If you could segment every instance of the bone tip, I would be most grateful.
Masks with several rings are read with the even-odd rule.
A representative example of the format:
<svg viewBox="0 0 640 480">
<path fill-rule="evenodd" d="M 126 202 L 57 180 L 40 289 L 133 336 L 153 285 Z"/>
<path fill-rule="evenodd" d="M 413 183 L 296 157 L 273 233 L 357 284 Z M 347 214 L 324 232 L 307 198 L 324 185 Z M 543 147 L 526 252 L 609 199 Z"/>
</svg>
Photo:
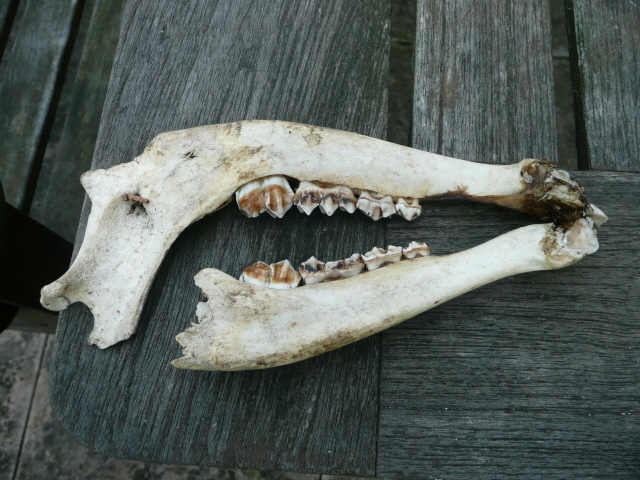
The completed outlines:
<svg viewBox="0 0 640 480">
<path fill-rule="evenodd" d="M 54 282 L 42 288 L 40 302 L 46 308 L 53 311 L 59 311 L 63 310 L 72 303 L 64 295 L 67 286 L 60 282 Z"/>
</svg>

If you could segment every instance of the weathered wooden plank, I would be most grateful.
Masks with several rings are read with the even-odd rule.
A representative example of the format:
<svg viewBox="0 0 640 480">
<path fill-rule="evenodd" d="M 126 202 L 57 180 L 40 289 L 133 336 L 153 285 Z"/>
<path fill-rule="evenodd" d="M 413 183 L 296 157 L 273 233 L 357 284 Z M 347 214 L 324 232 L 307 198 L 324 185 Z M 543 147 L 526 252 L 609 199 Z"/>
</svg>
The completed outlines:
<svg viewBox="0 0 640 480">
<path fill-rule="evenodd" d="M 46 338 L 46 334 L 11 331 L 4 331 L 0 336 L 0 480 L 13 480 L 18 463 L 23 436 L 35 387 Z"/>
<path fill-rule="evenodd" d="M 125 0 L 97 0 L 93 6 L 75 77 L 66 79 L 73 84 L 68 99 L 65 103 L 65 114 L 60 116 L 64 123 L 60 137 L 54 144 L 50 143 L 47 148 L 30 212 L 31 216 L 68 240 L 74 242 L 84 198 L 84 191 L 79 181 L 80 175 L 90 169 L 103 106 L 112 65 L 118 40 Z"/>
<path fill-rule="evenodd" d="M 513 163 L 525 157 L 557 160 L 553 84 L 553 72 L 549 42 L 550 32 L 548 4 L 542 0 L 527 2 L 460 0 L 445 2 L 418 0 L 415 62 L 413 147 L 463 159 L 493 163 Z"/>
<path fill-rule="evenodd" d="M 578 156 L 581 168 L 640 172 L 640 89 L 637 82 L 640 77 L 640 20 L 637 1 L 631 0 L 604 1 L 600 0 L 566 0 L 576 118 Z"/>
<path fill-rule="evenodd" d="M 18 7 L 19 0 L 0 0 L 0 63 L 8 39 L 13 21 L 15 15 Z"/>
<path fill-rule="evenodd" d="M 636 478 L 640 473 L 640 422 L 636 411 L 640 398 L 640 365 L 636 354 L 640 343 L 640 274 L 637 269 L 640 247 L 635 239 L 640 235 L 636 193 L 640 187 L 640 175 L 580 172 L 575 175 L 591 197 L 611 218 L 599 231 L 600 251 L 575 266 L 560 271 L 525 274 L 488 285 L 417 317 L 385 333 L 383 344 L 379 462 L 378 477 L 462 478 L 570 478 Z M 429 242 L 436 255 L 465 249 L 532 220 L 520 215 L 485 206 L 472 206 L 451 202 L 430 204 L 414 226 L 391 221 L 386 235 L 391 244 L 402 244 L 412 239 Z"/>
<path fill-rule="evenodd" d="M 373 474 L 375 470 L 379 341 L 375 338 L 296 365 L 258 372 L 189 372 L 175 369 L 167 364 L 181 352 L 173 337 L 195 319 L 194 311 L 201 294 L 193 284 L 193 276 L 200 268 L 213 266 L 237 277 L 244 267 L 258 260 L 271 262 L 289 257 L 293 264 L 314 255 L 327 259 L 340 258 L 384 241 L 384 227 L 360 216 L 304 217 L 292 211 L 283 220 L 243 218 L 233 206 L 190 227 L 173 246 L 157 276 L 135 337 L 103 352 L 85 344 L 92 320 L 84 306 L 73 306 L 60 320 L 52 370 L 52 404 L 63 424 L 80 442 L 99 452 L 115 456 L 166 462 L 316 472 Z M 385 135 L 388 68 L 389 5 L 387 1 L 280 1 L 264 3 L 190 1 L 179 7 L 175 3 L 146 0 L 128 4 L 96 147 L 95 168 L 132 160 L 158 132 L 247 118 L 276 118 L 341 128 L 379 137 Z M 80 236 L 88 212 L 84 210 Z"/>
<path fill-rule="evenodd" d="M 207 467 L 197 467 L 161 464 L 109 458 L 90 451 L 76 442 L 54 417 L 49 400 L 50 370 L 50 363 L 54 340 L 53 336 L 49 336 L 37 381 L 18 465 L 15 475 L 7 478 L 18 480 L 69 478 L 77 480 L 117 480 L 125 478 L 137 478 L 172 479 L 187 478 L 191 480 L 222 480 L 233 478 L 240 480 L 318 480 L 318 475 L 281 473 L 274 475 L 269 472 L 230 470 Z"/>
<path fill-rule="evenodd" d="M 30 175 L 38 154 L 47 118 L 50 114 L 63 59 L 79 8 L 79 0 L 53 0 L 47 1 L 27 0 L 23 15 L 20 19 L 19 29 L 0 63 L 0 130 L 4 133 L 0 138 L 0 172 L 7 202 L 22 210 L 28 200 L 27 188 L 30 182 Z"/>
</svg>

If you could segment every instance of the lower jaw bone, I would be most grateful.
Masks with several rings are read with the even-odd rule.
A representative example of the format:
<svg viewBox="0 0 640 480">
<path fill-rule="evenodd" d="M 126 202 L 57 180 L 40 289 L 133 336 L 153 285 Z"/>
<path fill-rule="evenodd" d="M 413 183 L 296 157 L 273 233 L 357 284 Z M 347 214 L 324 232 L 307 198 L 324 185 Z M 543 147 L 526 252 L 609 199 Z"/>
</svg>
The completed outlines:
<svg viewBox="0 0 640 480">
<path fill-rule="evenodd" d="M 282 216 L 291 203 L 289 190 L 273 202 L 264 196 L 262 179 L 275 175 L 332 185 L 345 185 L 356 191 L 378 192 L 391 198 L 420 199 L 453 196 L 502 205 L 545 218 L 558 219 L 565 223 L 590 215 L 601 224 L 607 217 L 587 202 L 581 188 L 546 162 L 528 159 L 512 165 L 489 165 L 464 161 L 404 147 L 353 133 L 287 122 L 271 121 L 245 121 L 228 124 L 200 127 L 158 135 L 138 158 L 131 162 L 85 173 L 80 179 L 92 203 L 84 239 L 73 264 L 63 276 L 41 290 L 41 304 L 56 312 L 77 301 L 85 303 L 94 314 L 94 327 L 88 341 L 103 349 L 130 337 L 135 331 L 151 283 L 169 247 L 187 226 L 226 205 L 240 187 L 254 181 L 262 182 L 246 188 L 256 201 L 247 202 L 245 214 L 253 215 L 272 204 L 272 214 Z"/>
<path fill-rule="evenodd" d="M 198 303 L 197 314 L 200 321 L 176 337 L 183 348 L 183 357 L 172 361 L 173 366 L 186 369 L 225 370 L 260 369 L 293 363 L 356 341 L 390 327 L 457 296 L 493 281 L 516 274 L 534 271 L 555 269 L 570 265 L 597 250 L 598 244 L 589 219 L 580 219 L 566 231 L 551 224 L 532 225 L 515 230 L 469 250 L 446 256 L 427 256 L 391 264 L 364 274 L 334 282 L 315 284 L 287 291 L 272 290 L 242 283 L 216 269 L 204 269 L 196 275 L 195 281 L 208 298 L 207 303 Z"/>
</svg>

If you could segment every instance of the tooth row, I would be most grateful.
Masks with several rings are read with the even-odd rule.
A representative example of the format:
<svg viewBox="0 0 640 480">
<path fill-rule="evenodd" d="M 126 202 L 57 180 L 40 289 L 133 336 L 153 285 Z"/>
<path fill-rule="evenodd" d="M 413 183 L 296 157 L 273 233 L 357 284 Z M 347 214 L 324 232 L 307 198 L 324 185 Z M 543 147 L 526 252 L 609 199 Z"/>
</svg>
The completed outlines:
<svg viewBox="0 0 640 480">
<path fill-rule="evenodd" d="M 357 253 L 346 259 L 324 263 L 312 257 L 300 265 L 299 273 L 295 271 L 288 260 L 269 265 L 263 262 L 257 262 L 245 269 L 238 280 L 251 284 L 274 289 L 285 289 L 296 288 L 302 282 L 307 285 L 349 278 L 362 273 L 365 269 L 370 271 L 394 262 L 430 255 L 430 249 L 426 244 L 413 241 L 405 248 L 393 246 L 388 246 L 386 250 L 377 247 L 362 255 Z"/>
<path fill-rule="evenodd" d="M 244 269 L 238 280 L 251 284 L 276 289 L 288 289 L 295 288 L 299 285 L 301 278 L 287 259 L 277 263 L 268 265 L 263 262 L 257 262 Z"/>
<path fill-rule="evenodd" d="M 236 201 L 241 212 L 245 215 L 251 218 L 256 217 L 265 211 L 273 217 L 282 218 L 286 212 L 290 209 L 293 203 L 294 194 L 288 182 L 284 176 L 278 175 L 273 175 L 250 182 L 239 188 L 236 192 Z"/>
<path fill-rule="evenodd" d="M 356 206 L 356 199 L 351 189 L 345 186 L 339 186 L 323 188 L 311 182 L 302 181 L 294 197 L 293 202 L 297 207 L 299 211 L 309 215 L 318 205 L 323 214 L 330 216 L 339 208 L 350 213 L 354 213 Z"/>
</svg>

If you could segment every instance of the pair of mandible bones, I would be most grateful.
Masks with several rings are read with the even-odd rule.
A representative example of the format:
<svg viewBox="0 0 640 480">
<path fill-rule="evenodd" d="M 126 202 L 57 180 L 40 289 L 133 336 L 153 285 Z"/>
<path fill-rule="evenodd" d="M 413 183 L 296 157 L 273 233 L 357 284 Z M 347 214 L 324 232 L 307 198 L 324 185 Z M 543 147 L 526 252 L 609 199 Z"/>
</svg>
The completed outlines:
<svg viewBox="0 0 640 480">
<path fill-rule="evenodd" d="M 475 248 L 447 256 L 431 256 L 426 245 L 413 242 L 406 248 L 390 246 L 325 264 L 312 257 L 297 270 L 286 261 L 270 265 L 260 262 L 246 269 L 239 280 L 213 268 L 200 271 L 194 278 L 209 300 L 197 304 L 198 322 L 175 337 L 183 347 L 183 356 L 171 363 L 178 368 L 229 370 L 267 368 L 302 360 L 371 335 L 482 285 L 518 273 L 561 268 L 572 264 L 599 249 L 595 231 L 608 217 L 585 199 L 584 192 L 567 174 L 544 161 L 528 159 L 506 166 L 474 163 L 420 151 L 349 132 L 279 121 L 245 121 L 201 127 L 158 135 L 138 158 L 131 162 L 85 173 L 80 179 L 92 203 L 84 240 L 73 264 L 61 278 L 42 289 L 41 303 L 56 312 L 77 301 L 87 304 L 94 316 L 94 327 L 88 342 L 104 349 L 133 335 L 153 278 L 171 244 L 187 226 L 230 202 L 235 194 L 240 210 L 251 218 L 265 212 L 281 218 L 293 204 L 308 215 L 317 205 L 328 216 L 338 208 L 353 213 L 357 208 L 375 220 L 397 213 L 410 221 L 421 213 L 419 200 L 452 195 L 505 206 L 554 222 L 532 225 L 511 231 Z M 294 193 L 287 177 L 299 183 Z M 327 312 L 320 318 L 313 312 Z"/>
</svg>

